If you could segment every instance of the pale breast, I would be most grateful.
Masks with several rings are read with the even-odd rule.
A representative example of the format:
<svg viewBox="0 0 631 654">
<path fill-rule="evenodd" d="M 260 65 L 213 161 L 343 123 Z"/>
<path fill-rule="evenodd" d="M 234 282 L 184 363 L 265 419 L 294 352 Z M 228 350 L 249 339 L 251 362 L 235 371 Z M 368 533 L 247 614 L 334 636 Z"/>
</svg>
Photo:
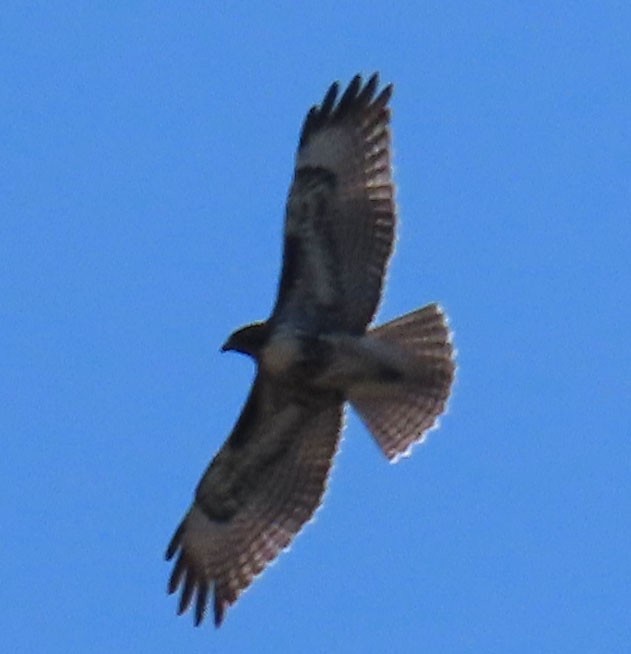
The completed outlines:
<svg viewBox="0 0 631 654">
<path fill-rule="evenodd" d="M 292 367 L 301 360 L 301 348 L 299 340 L 294 337 L 283 335 L 284 336 L 272 338 L 263 350 L 260 361 L 261 366 L 268 374 L 275 376 L 280 376 L 288 374 Z"/>
</svg>

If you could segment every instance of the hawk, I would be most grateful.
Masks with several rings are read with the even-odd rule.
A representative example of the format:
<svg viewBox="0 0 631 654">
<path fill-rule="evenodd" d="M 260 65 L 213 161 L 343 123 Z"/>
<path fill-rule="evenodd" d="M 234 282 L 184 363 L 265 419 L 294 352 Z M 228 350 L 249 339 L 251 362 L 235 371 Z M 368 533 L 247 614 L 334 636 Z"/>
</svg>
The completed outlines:
<svg viewBox="0 0 631 654">
<path fill-rule="evenodd" d="M 212 596 L 215 626 L 220 626 L 226 610 L 278 554 L 286 548 L 320 505 L 341 436 L 344 406 L 348 402 L 357 412 L 387 458 L 394 462 L 424 437 L 445 408 L 456 369 L 447 318 L 438 304 L 431 304 L 378 327 L 369 329 L 380 299 L 386 267 L 393 248 L 396 221 L 389 121 L 392 84 L 380 90 L 377 73 L 365 83 L 358 74 L 338 99 L 338 82 L 331 85 L 320 104 L 310 109 L 301 130 L 293 180 L 287 199 L 282 270 L 275 306 L 268 320 L 237 329 L 221 348 L 251 356 L 257 365 L 256 377 L 234 429 L 201 478 L 191 506 L 167 547 L 167 561 L 177 556 L 167 590 L 171 594 L 181 587 L 178 615 L 195 603 L 195 625 L 201 624 Z"/>
</svg>

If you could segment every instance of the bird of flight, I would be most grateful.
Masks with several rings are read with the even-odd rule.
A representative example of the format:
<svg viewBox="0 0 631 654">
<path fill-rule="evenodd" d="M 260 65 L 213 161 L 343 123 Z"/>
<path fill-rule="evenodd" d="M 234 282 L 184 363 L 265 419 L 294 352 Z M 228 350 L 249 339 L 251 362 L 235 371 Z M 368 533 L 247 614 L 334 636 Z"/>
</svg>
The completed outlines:
<svg viewBox="0 0 631 654">
<path fill-rule="evenodd" d="M 451 337 L 444 312 L 434 303 L 378 327 L 369 328 L 380 299 L 387 263 L 393 248 L 396 218 L 391 162 L 390 113 L 391 84 L 380 90 L 376 73 L 366 83 L 357 75 L 338 99 L 338 83 L 332 84 L 321 103 L 308 111 L 300 136 L 293 179 L 287 200 L 282 270 L 276 302 L 269 319 L 237 329 L 221 348 L 249 355 L 258 364 L 255 380 L 234 429 L 201 478 L 191 506 L 169 544 L 165 558 L 177 556 L 168 587 L 169 594 L 182 587 L 178 613 L 185 612 L 194 600 L 196 626 L 202 622 L 211 595 L 216 627 L 221 624 L 226 610 L 278 554 L 286 548 L 320 505 L 341 436 L 344 406 L 348 402 L 357 412 L 387 458 L 396 461 L 433 426 L 446 405 L 455 371 Z"/>
</svg>

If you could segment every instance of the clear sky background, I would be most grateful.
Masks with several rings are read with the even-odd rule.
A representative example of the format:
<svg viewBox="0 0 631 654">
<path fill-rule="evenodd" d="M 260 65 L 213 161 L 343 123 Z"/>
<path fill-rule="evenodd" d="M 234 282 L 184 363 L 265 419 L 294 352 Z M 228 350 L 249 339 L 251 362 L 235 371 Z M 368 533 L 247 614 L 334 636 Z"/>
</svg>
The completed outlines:
<svg viewBox="0 0 631 654">
<path fill-rule="evenodd" d="M 5 652 L 631 652 L 631 10 L 626 2 L 401 2 L 376 5 L 327 1 L 315 3 L 4 3 L 0 15 L 0 435 L 1 551 L 0 634 Z M 357 418 L 351 414 L 324 508 L 293 544 L 228 613 L 224 627 L 193 629 L 191 616 L 175 617 L 176 601 L 164 593 L 170 569 L 162 554 L 205 466 L 231 430 L 252 380 L 252 362 L 218 348 L 235 327 L 269 315 L 279 274 L 284 205 L 301 121 L 332 81 L 376 70 L 396 85 L 392 106 L 400 231 L 379 320 L 384 321 L 433 300 L 444 303 L 454 328 L 460 369 L 448 416 L 409 460 L 389 466 Z"/>
</svg>

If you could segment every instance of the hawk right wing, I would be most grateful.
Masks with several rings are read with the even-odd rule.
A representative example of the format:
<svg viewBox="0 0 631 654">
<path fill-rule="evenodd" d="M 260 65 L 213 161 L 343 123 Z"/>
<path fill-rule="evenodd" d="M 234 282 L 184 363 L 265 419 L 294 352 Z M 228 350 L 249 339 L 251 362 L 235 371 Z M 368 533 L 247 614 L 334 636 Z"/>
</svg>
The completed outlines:
<svg viewBox="0 0 631 654">
<path fill-rule="evenodd" d="M 166 557 L 168 561 L 179 552 L 168 587 L 170 594 L 182 586 L 178 614 L 186 611 L 195 597 L 195 623 L 200 624 L 206 612 L 209 594 L 214 594 L 214 619 L 217 626 L 222 622 L 225 611 L 277 555 L 288 545 L 320 505 L 340 436 L 343 403 L 330 396 L 311 398 L 310 403 L 294 401 L 259 373 L 234 430 L 199 482 L 193 505 L 176 531 L 167 549 Z"/>
</svg>

